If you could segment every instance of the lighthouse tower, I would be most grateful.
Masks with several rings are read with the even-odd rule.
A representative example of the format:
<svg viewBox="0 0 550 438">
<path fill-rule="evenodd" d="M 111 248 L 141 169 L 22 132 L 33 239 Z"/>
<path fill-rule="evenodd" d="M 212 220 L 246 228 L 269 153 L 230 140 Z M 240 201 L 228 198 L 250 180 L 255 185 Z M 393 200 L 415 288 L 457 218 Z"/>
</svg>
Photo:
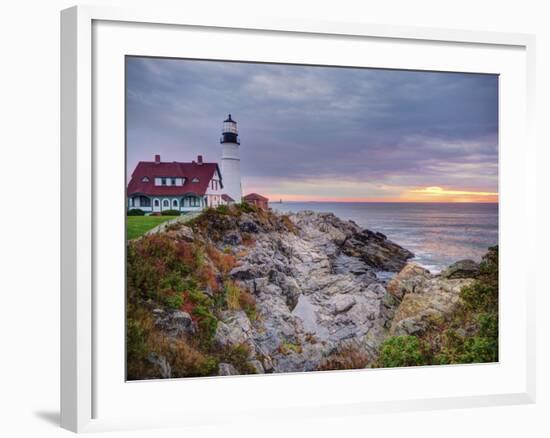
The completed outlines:
<svg viewBox="0 0 550 438">
<path fill-rule="evenodd" d="M 240 143 L 238 139 L 237 123 L 231 117 L 230 113 L 227 118 L 223 123 L 222 136 L 220 142 L 222 145 L 222 155 L 221 166 L 222 180 L 225 194 L 229 195 L 235 202 L 240 203 L 242 196 L 239 147 Z"/>
</svg>

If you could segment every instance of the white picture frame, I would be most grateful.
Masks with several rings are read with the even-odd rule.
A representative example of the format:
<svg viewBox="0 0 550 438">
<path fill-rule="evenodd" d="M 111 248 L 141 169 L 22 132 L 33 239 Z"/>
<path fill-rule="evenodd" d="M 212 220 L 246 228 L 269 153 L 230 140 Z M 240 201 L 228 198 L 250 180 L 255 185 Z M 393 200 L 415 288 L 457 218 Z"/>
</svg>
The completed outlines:
<svg viewBox="0 0 550 438">
<path fill-rule="evenodd" d="M 300 374 L 276 376 L 195 379 L 159 382 L 148 384 L 119 382 L 121 391 L 107 392 L 119 375 L 106 376 L 104 359 L 110 354 L 98 354 L 99 350 L 122 353 L 119 335 L 109 347 L 104 337 L 105 319 L 117 324 L 123 314 L 124 289 L 111 304 L 113 315 L 104 313 L 106 299 L 97 300 L 103 284 L 115 278 L 103 270 L 105 245 L 103 239 L 116 237 L 120 229 L 106 231 L 99 203 L 104 202 L 104 181 L 121 179 L 116 162 L 110 163 L 97 150 L 112 141 L 118 149 L 121 128 L 111 137 L 103 134 L 104 101 L 100 82 L 103 75 L 116 70 L 104 70 L 103 54 L 119 58 L 121 54 L 151 54 L 163 47 L 158 56 L 167 56 L 180 50 L 163 43 L 163 34 L 183 29 L 206 36 L 210 33 L 233 32 L 236 38 L 253 41 L 266 35 L 271 39 L 297 39 L 335 38 L 335 44 L 375 44 L 400 45 L 444 52 L 449 44 L 468 57 L 467 50 L 483 50 L 475 56 L 470 56 L 471 67 L 501 75 L 509 67 L 511 79 L 503 85 L 501 97 L 507 98 L 508 87 L 515 92 L 509 103 L 520 107 L 501 112 L 501 211 L 502 252 L 533 247 L 536 238 L 535 217 L 527 213 L 535 206 L 535 144 L 532 131 L 534 100 L 534 63 L 535 41 L 532 35 L 375 25 L 360 23 L 315 22 L 305 20 L 244 18 L 227 24 L 222 16 L 195 16 L 187 11 L 133 10 L 94 6 L 77 6 L 61 12 L 61 400 L 61 426 L 75 432 L 184 425 L 228 421 L 235 418 L 289 415 L 293 418 L 364 413 L 528 403 L 535 401 L 534 273 L 525 263 L 517 265 L 513 273 L 501 274 L 503 286 L 514 288 L 520 297 L 508 302 L 504 293 L 502 342 L 521 347 L 509 371 L 498 373 L 508 366 L 506 357 L 499 364 L 450 367 L 426 367 L 413 370 L 367 370 L 369 378 L 386 379 L 385 375 L 396 381 L 433 379 L 479 379 L 479 391 L 463 388 L 447 393 L 445 388 L 419 396 L 415 389 L 392 392 L 388 397 L 348 394 L 339 388 L 352 387 L 367 375 L 362 371 Z M 198 397 L 193 413 L 148 406 L 147 416 L 116 410 L 123 396 L 127 402 L 142 395 L 146 400 L 165 392 L 173 398 L 183 383 L 190 392 L 220 393 L 220 400 L 224 400 L 223 391 L 251 391 L 258 387 L 272 392 L 272 404 L 265 409 L 245 404 L 225 412 L 216 403 L 208 405 Z M 396 58 L 378 48 L 379 66 L 398 68 L 422 67 L 437 70 L 436 60 Z M 298 397 L 295 404 L 285 405 L 277 395 L 277 389 L 287 387 L 301 387 L 308 396 Z M 267 43 L 262 56 L 275 61 L 300 62 L 299 52 L 280 54 Z M 193 54 L 214 59 L 225 59 L 205 42 L 193 47 Z M 334 47 L 329 49 L 335 53 L 310 54 L 311 60 L 319 63 L 331 57 L 342 66 Z M 527 221 L 523 241 L 514 239 L 510 230 L 521 221 Z M 442 55 L 449 70 L 460 69 L 459 61 L 452 61 L 452 56 Z M 121 78 L 108 85 L 111 96 L 119 96 Z M 513 315 L 518 325 L 513 337 L 506 324 Z M 250 50 L 243 60 L 259 60 L 252 43 Z M 120 102 L 110 105 L 116 120 L 120 120 Z M 514 257 L 505 255 L 500 266 L 511 266 Z M 333 402 L 315 391 L 322 384 Z M 516 150 L 507 146 L 512 140 L 521 142 L 523 148 Z M 148 47 L 138 36 L 148 28 Z M 132 38 L 125 39 L 118 26 L 131 33 Z M 120 200 L 121 193 L 110 199 L 115 207 Z M 489 382 L 491 375 L 499 377 L 503 383 Z M 120 255 L 120 247 L 112 247 L 114 256 Z M 113 401 L 108 406 L 105 394 Z"/>
</svg>

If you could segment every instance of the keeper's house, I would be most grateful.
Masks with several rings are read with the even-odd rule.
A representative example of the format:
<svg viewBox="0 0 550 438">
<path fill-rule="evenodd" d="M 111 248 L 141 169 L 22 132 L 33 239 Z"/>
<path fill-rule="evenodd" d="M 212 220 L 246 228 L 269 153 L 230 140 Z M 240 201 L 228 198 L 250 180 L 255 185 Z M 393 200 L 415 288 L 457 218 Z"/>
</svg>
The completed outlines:
<svg viewBox="0 0 550 438">
<path fill-rule="evenodd" d="M 188 162 L 161 162 L 160 155 L 155 155 L 155 160 L 151 162 L 139 162 L 132 174 L 127 190 L 128 209 L 140 209 L 148 213 L 155 213 L 167 210 L 178 210 L 182 212 L 200 211 L 206 207 L 216 207 L 220 205 L 230 203 L 221 197 L 224 195 L 222 177 L 220 170 L 217 163 L 209 163 L 203 162 L 202 156 L 198 156 L 196 161 Z"/>
</svg>

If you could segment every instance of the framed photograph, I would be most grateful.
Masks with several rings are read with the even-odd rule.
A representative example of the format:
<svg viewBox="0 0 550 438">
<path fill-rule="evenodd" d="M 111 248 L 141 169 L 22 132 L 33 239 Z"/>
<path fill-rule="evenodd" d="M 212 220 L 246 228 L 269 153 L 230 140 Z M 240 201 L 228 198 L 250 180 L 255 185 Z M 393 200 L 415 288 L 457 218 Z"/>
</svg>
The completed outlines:
<svg viewBox="0 0 550 438">
<path fill-rule="evenodd" d="M 526 35 L 268 19 L 227 23 L 221 18 L 92 7 L 76 7 L 62 11 L 62 322 L 62 426 L 74 432 L 200 424 L 250 417 L 334 415 L 534 402 L 534 274 L 525 257 L 535 241 L 535 148 L 532 136 L 534 37 Z"/>
</svg>

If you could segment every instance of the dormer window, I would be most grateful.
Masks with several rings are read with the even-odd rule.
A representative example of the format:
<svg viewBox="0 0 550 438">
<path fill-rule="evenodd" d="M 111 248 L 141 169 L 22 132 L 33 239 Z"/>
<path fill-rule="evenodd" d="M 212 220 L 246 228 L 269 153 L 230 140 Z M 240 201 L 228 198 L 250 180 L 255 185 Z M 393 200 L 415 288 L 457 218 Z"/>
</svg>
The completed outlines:
<svg viewBox="0 0 550 438">
<path fill-rule="evenodd" d="M 157 186 L 183 186 L 184 182 L 184 178 L 178 177 L 156 177 L 154 181 L 156 187 Z"/>
<path fill-rule="evenodd" d="M 196 177 L 192 179 L 193 184 L 194 183 L 198 183 L 199 182 L 199 178 Z"/>
<path fill-rule="evenodd" d="M 145 176 L 140 180 L 144 183 L 148 183 L 150 181 L 148 177 L 146 176 Z"/>
</svg>

